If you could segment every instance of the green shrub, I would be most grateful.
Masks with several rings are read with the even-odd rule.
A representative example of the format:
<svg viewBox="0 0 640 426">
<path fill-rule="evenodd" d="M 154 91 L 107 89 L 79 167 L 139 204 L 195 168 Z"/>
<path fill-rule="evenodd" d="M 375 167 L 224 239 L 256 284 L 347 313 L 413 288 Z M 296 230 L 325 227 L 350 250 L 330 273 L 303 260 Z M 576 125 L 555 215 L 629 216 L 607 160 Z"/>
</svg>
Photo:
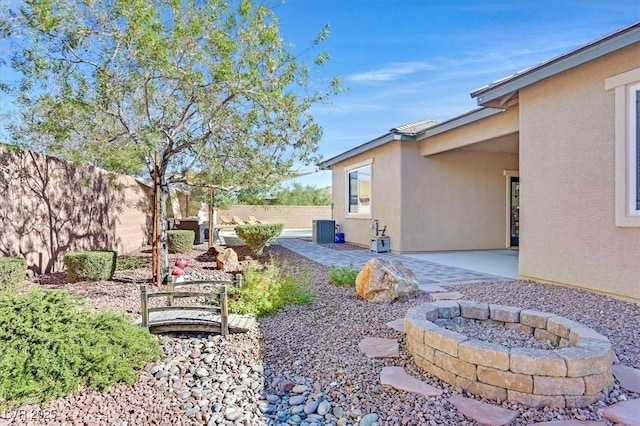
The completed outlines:
<svg viewBox="0 0 640 426">
<path fill-rule="evenodd" d="M 143 328 L 135 326 L 125 317 L 110 312 L 92 313 L 79 298 L 71 296 L 65 291 L 47 291 L 32 288 L 27 294 L 5 293 L 0 294 L 0 339 L 2 346 L 0 350 L 0 411 L 28 403 L 41 403 L 86 388 L 104 390 L 113 384 L 121 381 L 131 384 L 139 378 L 139 371 L 146 363 L 159 358 L 161 354 L 158 339 Z"/>
<path fill-rule="evenodd" d="M 310 287 L 311 278 L 307 271 L 294 274 L 285 273 L 273 260 L 262 270 L 250 266 L 245 273 L 244 284 L 240 287 L 232 287 L 228 289 L 229 299 L 229 311 L 233 313 L 244 314 L 252 313 L 261 316 L 276 311 L 289 303 L 306 304 L 313 301 L 315 294 Z"/>
<path fill-rule="evenodd" d="M 8 257 L 4 258 L 0 258 L 0 291 L 16 291 L 20 290 L 24 283 L 27 270 L 27 264 L 26 259 L 14 257 Z"/>
<path fill-rule="evenodd" d="M 195 232 L 191 230 L 167 230 L 167 237 L 168 249 L 170 253 L 189 253 L 192 249 L 195 239 Z"/>
<path fill-rule="evenodd" d="M 98 281 L 111 279 L 115 270 L 116 266 L 117 253 L 115 251 L 103 250 L 98 251 L 72 252 L 64 254 L 63 261 L 67 271 L 70 282 L 85 281 Z"/>
<path fill-rule="evenodd" d="M 359 272 L 357 269 L 355 269 L 352 263 L 347 267 L 343 267 L 331 266 L 331 268 L 328 275 L 330 280 L 336 284 L 340 285 L 355 286 L 356 282 L 356 278 Z"/>
<path fill-rule="evenodd" d="M 145 266 L 146 264 L 145 260 L 142 258 L 134 256 L 122 256 L 117 258 L 116 267 L 117 270 L 126 270 L 139 269 Z"/>
<path fill-rule="evenodd" d="M 243 240 L 251 251 L 258 256 L 262 255 L 264 248 L 268 246 L 277 239 L 282 232 L 284 225 L 280 223 L 274 224 L 264 224 L 242 225 L 235 226 L 235 231 L 238 237 Z"/>
</svg>

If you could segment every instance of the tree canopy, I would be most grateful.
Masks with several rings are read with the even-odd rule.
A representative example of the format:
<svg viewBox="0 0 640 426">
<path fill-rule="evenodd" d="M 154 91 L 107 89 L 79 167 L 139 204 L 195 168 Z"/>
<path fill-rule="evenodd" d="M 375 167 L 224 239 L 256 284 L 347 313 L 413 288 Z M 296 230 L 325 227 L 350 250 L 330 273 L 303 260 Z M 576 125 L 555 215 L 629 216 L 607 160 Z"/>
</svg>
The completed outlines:
<svg viewBox="0 0 640 426">
<path fill-rule="evenodd" d="M 204 185 L 262 187 L 271 185 L 289 175 L 294 163 L 307 164 L 316 162 L 321 129 L 310 114 L 311 105 L 326 101 L 340 90 L 340 79 L 334 78 L 320 83 L 310 78 L 312 70 L 326 62 L 329 54 L 322 52 L 308 59 L 296 57 L 280 35 L 277 18 L 270 9 L 251 0 L 27 0 L 11 4 L 0 11 L 0 32 L 12 44 L 9 64 L 21 77 L 16 81 L 2 81 L 0 88 L 14 95 L 19 115 L 8 127 L 14 141 L 35 150 L 125 173 L 142 175 L 146 171 L 154 180 L 154 192 L 160 212 L 154 223 L 166 216 L 165 204 L 169 184 L 182 181 L 193 170 Z M 310 45 L 315 48 L 323 42 L 329 30 L 324 27 Z"/>
</svg>

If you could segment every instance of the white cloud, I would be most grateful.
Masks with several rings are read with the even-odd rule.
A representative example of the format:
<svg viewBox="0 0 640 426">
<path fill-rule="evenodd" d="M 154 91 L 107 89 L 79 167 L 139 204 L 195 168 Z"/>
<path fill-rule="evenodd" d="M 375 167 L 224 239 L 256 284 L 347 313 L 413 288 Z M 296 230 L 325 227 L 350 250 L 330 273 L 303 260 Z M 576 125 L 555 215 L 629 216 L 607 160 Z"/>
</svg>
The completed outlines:
<svg viewBox="0 0 640 426">
<path fill-rule="evenodd" d="M 359 82 L 382 81 L 391 81 L 396 79 L 399 77 L 422 71 L 425 71 L 437 69 L 438 68 L 428 62 L 420 61 L 413 61 L 411 62 L 404 62 L 392 63 L 385 67 L 375 70 L 362 73 L 358 73 L 350 75 L 345 78 L 346 81 Z"/>
</svg>

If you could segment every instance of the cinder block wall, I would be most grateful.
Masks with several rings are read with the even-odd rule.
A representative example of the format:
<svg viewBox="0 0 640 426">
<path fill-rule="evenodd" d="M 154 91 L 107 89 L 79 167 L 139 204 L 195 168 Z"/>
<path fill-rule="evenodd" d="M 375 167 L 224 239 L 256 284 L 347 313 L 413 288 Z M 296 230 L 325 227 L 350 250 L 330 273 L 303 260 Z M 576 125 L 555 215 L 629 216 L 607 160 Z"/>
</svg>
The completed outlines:
<svg viewBox="0 0 640 426">
<path fill-rule="evenodd" d="M 263 220 L 274 223 L 283 223 L 286 229 L 312 229 L 312 220 L 324 220 L 331 219 L 332 214 L 330 206 L 278 206 L 234 205 L 229 208 L 216 211 L 217 223 L 220 223 L 220 216 L 225 216 L 229 218 L 237 216 L 244 220 L 248 219 L 249 216 L 254 216 L 259 220 Z"/>
</svg>

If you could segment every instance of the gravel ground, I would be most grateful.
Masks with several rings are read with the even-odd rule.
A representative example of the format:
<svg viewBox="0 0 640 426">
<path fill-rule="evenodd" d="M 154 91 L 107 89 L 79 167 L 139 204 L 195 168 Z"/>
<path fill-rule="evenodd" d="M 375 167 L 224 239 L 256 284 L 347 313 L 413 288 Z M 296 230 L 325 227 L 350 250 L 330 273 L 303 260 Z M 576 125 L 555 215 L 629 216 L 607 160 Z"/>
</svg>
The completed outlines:
<svg viewBox="0 0 640 426">
<path fill-rule="evenodd" d="M 336 287 L 327 280 L 328 269 L 275 245 L 265 252 L 278 257 L 292 268 L 309 270 L 317 297 L 312 305 L 291 306 L 259 320 L 259 327 L 245 334 L 235 334 L 226 339 L 213 335 L 162 336 L 164 358 L 146 367 L 137 385 L 118 385 L 103 393 L 82 390 L 78 394 L 51 401 L 45 408 L 31 405 L 0 414 L 0 424 L 67 425 L 274 425 L 279 424 L 388 425 L 476 425 L 459 414 L 446 399 L 463 391 L 431 377 L 416 367 L 407 352 L 404 336 L 384 324 L 403 317 L 408 308 L 431 300 L 424 292 L 390 304 L 372 304 L 356 298 L 353 288 Z M 505 282 L 455 286 L 467 299 L 535 309 L 551 312 L 579 321 L 609 337 L 622 364 L 640 369 L 640 306 L 577 290 L 524 281 Z M 71 293 L 85 297 L 95 309 L 109 308 L 134 318 L 140 314 L 139 283 L 148 277 L 148 268 L 132 271 L 120 271 L 110 282 L 66 284 L 66 274 L 56 274 L 31 285 L 66 289 Z M 507 402 L 495 403 L 520 413 L 513 426 L 560 419 L 599 420 L 612 425 L 600 416 L 604 406 L 640 396 L 624 391 L 616 385 L 607 400 L 582 409 L 534 409 Z M 383 366 L 402 366 L 410 374 L 443 390 L 443 396 L 428 398 L 394 390 L 379 385 L 379 374 Z M 366 336 L 399 339 L 400 359 L 369 359 L 360 352 L 357 344 Z M 192 263 L 187 271 L 220 275 L 212 266 L 212 258 L 201 245 L 189 257 Z M 140 254 L 148 260 L 149 253 Z M 241 260 L 246 252 L 240 251 Z"/>
</svg>

